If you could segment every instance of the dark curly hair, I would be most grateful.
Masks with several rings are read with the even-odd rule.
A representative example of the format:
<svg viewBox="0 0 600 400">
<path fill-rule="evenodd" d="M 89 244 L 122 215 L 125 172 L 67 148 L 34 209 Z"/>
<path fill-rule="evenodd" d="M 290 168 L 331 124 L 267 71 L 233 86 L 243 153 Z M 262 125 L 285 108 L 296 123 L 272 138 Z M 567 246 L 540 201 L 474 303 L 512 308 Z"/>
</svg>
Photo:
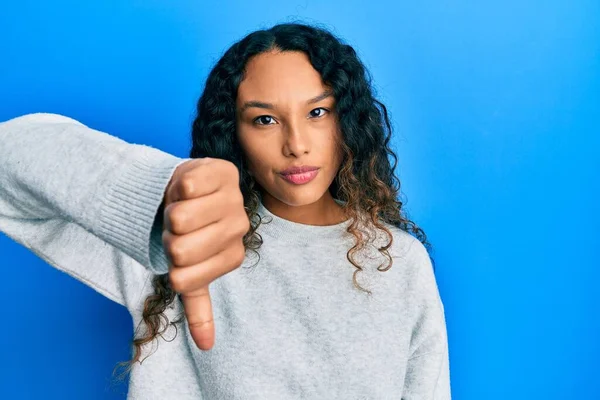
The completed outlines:
<svg viewBox="0 0 600 400">
<path fill-rule="evenodd" d="M 374 90 L 371 85 L 371 77 L 353 48 L 324 28 L 298 23 L 285 23 L 251 33 L 230 47 L 209 73 L 203 93 L 197 103 L 197 114 L 192 126 L 192 139 L 191 158 L 207 157 L 224 159 L 232 162 L 238 167 L 240 175 L 239 181 L 251 227 L 244 237 L 245 248 L 256 251 L 263 243 L 262 238 L 256 231 L 261 222 L 257 210 L 260 199 L 260 187 L 247 170 L 244 155 L 236 138 L 236 105 L 237 89 L 244 76 L 246 63 L 254 56 L 270 51 L 300 51 L 307 54 L 313 67 L 319 72 L 324 83 L 331 87 L 336 101 L 336 112 L 343 140 L 340 144 L 344 155 L 340 169 L 329 189 L 333 197 L 343 201 L 343 211 L 353 219 L 347 229 L 358 241 L 347 253 L 347 258 L 356 268 L 353 277 L 355 287 L 371 295 L 357 283 L 356 276 L 363 268 L 354 261 L 353 255 L 364 247 L 365 239 L 357 227 L 359 219 L 385 232 L 390 242 L 378 250 L 389 259 L 388 265 L 378 267 L 378 271 L 387 271 L 393 264 L 388 251 L 394 238 L 383 221 L 411 234 L 421 241 L 430 253 L 432 249 L 423 230 L 408 218 L 400 200 L 400 181 L 394 174 L 398 158 L 389 146 L 392 131 L 386 107 L 374 97 Z M 154 293 L 144 301 L 143 320 L 148 328 L 145 336 L 134 339 L 135 353 L 132 360 L 117 364 L 127 366 L 126 373 L 130 371 L 133 363 L 139 361 L 142 346 L 152 341 L 171 325 L 181 322 L 183 317 L 171 323 L 163 313 L 177 296 L 171 287 L 168 274 L 153 277 Z M 166 321 L 162 330 L 160 321 Z M 394 160 L 391 166 L 388 155 Z"/>
</svg>

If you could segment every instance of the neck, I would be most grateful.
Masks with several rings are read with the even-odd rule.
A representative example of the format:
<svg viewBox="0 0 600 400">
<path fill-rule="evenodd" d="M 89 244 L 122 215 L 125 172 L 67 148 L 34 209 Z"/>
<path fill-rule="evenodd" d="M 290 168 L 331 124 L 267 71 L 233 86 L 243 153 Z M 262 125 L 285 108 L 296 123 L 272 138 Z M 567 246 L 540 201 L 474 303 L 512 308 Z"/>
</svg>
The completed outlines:
<svg viewBox="0 0 600 400">
<path fill-rule="evenodd" d="M 326 226 L 338 224 L 347 220 L 348 218 L 344 213 L 341 205 L 337 203 L 328 191 L 318 201 L 310 204 L 295 206 L 287 204 L 275 198 L 267 193 L 263 193 L 262 198 L 262 202 L 265 208 L 275 215 L 285 220 L 306 225 L 321 226 Z"/>
</svg>

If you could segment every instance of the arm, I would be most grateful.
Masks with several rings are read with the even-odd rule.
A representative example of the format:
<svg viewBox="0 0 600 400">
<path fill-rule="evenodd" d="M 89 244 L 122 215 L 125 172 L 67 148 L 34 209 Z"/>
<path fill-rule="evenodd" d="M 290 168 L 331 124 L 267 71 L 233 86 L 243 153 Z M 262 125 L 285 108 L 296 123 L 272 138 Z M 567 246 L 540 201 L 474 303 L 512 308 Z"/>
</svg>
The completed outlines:
<svg viewBox="0 0 600 400">
<path fill-rule="evenodd" d="M 162 221 L 157 212 L 162 202 L 164 191 L 176 167 L 185 160 L 147 146 L 131 144 L 113 136 L 87 127 L 79 122 L 65 116 L 38 113 L 15 118 L 0 124 L 0 230 L 17 242 L 25 246 L 56 268 L 76 278 L 116 302 L 128 307 L 133 306 L 149 274 L 168 273 L 168 262 L 162 248 L 161 233 Z"/>
<path fill-rule="evenodd" d="M 411 357 L 408 361 L 402 400 L 420 400 L 424 399 L 439 400 L 451 400 L 448 350 L 440 353 L 429 353 Z"/>
<path fill-rule="evenodd" d="M 417 310 L 410 346 L 410 354 L 407 364 L 402 400 L 451 400 L 448 342 L 444 311 L 444 307 L 440 297 L 431 262 L 427 251 L 420 241 L 416 240 L 413 244 L 413 259 L 416 277 L 413 295 L 416 300 Z"/>
</svg>

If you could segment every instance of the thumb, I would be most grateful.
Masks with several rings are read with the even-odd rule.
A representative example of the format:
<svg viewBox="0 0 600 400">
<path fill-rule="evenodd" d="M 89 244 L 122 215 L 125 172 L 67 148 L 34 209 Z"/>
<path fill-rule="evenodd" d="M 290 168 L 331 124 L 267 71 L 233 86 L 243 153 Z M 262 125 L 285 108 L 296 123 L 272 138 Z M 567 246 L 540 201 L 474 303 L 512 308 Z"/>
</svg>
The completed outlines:
<svg viewBox="0 0 600 400">
<path fill-rule="evenodd" d="M 215 332 L 214 323 L 211 300 L 208 285 L 192 292 L 185 294 L 181 294 L 183 304 L 191 335 L 197 347 L 202 350 L 209 350 L 213 347 L 215 339 Z"/>
</svg>

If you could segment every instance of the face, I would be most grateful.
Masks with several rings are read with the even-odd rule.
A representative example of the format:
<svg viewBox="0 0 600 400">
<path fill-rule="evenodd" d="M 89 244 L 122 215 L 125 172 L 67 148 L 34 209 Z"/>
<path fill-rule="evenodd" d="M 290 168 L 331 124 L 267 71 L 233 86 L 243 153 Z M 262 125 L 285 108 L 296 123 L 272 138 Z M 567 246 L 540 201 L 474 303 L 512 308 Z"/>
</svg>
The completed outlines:
<svg viewBox="0 0 600 400">
<path fill-rule="evenodd" d="M 334 109 L 335 100 L 329 87 L 324 85 L 320 75 L 312 66 L 307 55 L 302 52 L 277 52 L 273 51 L 255 56 L 247 63 L 245 76 L 238 89 L 237 104 L 237 131 L 238 139 L 246 157 L 249 171 L 262 189 L 263 203 L 270 208 L 298 207 L 318 204 L 320 208 L 336 204 L 328 190 L 338 171 L 342 160 L 341 148 L 338 143 L 341 138 Z M 313 166 L 318 168 L 316 175 L 310 182 L 299 184 L 288 182 L 280 173 L 293 166 Z"/>
</svg>

